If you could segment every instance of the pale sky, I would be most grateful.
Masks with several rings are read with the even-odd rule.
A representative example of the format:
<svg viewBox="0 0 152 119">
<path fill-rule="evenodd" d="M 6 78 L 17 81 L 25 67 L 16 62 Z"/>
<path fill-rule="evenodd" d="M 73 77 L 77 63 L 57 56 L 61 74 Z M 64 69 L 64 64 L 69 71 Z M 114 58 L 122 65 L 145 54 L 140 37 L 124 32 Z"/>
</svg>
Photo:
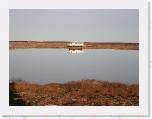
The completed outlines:
<svg viewBox="0 0 152 119">
<path fill-rule="evenodd" d="M 53 41 L 79 41 L 83 42 L 86 41 L 109 42 L 139 42 L 138 30 L 139 30 L 138 14 L 138 10 L 126 10 L 128 9 L 120 10 L 104 10 L 98 9 L 90 10 L 92 9 L 86 10 L 88 9 L 82 10 L 84 9 L 74 10 L 66 10 L 58 9 L 50 10 L 52 9 L 46 10 L 27 10 L 16 9 L 8 11 L 10 12 L 9 17 L 10 15 L 10 40 L 14 40 L 18 41 L 25 40 L 40 41 L 38 40 Z"/>
</svg>

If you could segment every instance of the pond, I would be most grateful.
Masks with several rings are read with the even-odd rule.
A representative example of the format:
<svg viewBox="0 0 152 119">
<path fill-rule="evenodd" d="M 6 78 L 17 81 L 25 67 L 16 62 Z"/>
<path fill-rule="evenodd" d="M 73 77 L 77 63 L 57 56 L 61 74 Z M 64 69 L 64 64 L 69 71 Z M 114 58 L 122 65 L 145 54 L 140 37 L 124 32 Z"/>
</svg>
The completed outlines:
<svg viewBox="0 0 152 119">
<path fill-rule="evenodd" d="M 67 52 L 67 49 L 16 49 L 14 50 L 10 50 L 9 53 L 9 72 L 10 80 L 15 79 L 21 79 L 30 82 L 43 84 L 55 82 L 56 83 L 64 83 L 68 81 L 78 80 L 85 79 L 93 79 L 113 82 L 117 82 L 130 84 L 137 83 L 138 85 L 139 77 L 139 51 L 127 50 L 117 50 L 89 49 L 91 50 L 85 49 L 84 53 L 78 54 L 71 54 Z"/>
</svg>

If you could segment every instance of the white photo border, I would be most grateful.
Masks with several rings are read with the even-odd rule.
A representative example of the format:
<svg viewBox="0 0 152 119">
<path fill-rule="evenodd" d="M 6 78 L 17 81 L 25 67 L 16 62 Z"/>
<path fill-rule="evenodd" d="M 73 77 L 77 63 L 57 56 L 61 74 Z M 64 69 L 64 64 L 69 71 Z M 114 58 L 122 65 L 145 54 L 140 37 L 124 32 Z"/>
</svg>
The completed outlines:
<svg viewBox="0 0 152 119">
<path fill-rule="evenodd" d="M 0 22 L 0 27 L 1 25 L 0 31 L 2 34 L 0 37 L 0 41 L 1 43 L 0 48 L 1 55 L 2 58 L 0 63 L 1 69 L 3 73 L 1 75 L 0 86 L 2 91 L 0 95 L 1 99 L 0 103 L 2 116 L 3 115 L 34 115 L 63 116 L 119 116 L 117 115 L 124 116 L 148 116 L 149 112 L 148 99 L 148 48 L 148 11 L 147 4 L 146 0 L 38 0 L 24 0 L 26 1 L 20 0 L 11 0 L 9 4 L 9 6 L 4 6 L 0 12 L 0 13 L 3 17 Z M 139 106 L 9 106 L 9 41 L 9 9 L 138 9 L 139 11 L 139 66 Z"/>
</svg>

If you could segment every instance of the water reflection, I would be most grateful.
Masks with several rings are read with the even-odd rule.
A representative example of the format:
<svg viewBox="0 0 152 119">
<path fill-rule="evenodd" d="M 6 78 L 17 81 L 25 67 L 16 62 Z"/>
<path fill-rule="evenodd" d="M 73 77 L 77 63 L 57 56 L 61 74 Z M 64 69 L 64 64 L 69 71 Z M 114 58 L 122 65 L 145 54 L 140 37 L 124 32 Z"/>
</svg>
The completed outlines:
<svg viewBox="0 0 152 119">
<path fill-rule="evenodd" d="M 72 49 L 69 49 L 68 52 L 72 54 L 75 54 L 84 53 L 84 50 L 80 49 L 82 50 L 73 49 L 75 50 Z"/>
<path fill-rule="evenodd" d="M 68 53 L 75 54 L 84 53 L 84 49 L 81 47 L 71 47 L 69 48 L 68 49 Z"/>
<path fill-rule="evenodd" d="M 85 50 L 85 53 L 77 55 L 70 55 L 66 51 L 66 49 L 60 50 L 62 49 L 17 49 L 15 50 L 10 50 L 10 57 L 9 55 L 10 63 L 10 72 L 10 79 L 15 78 L 19 78 L 32 82 L 40 83 L 45 84 L 43 83 L 57 82 L 61 83 L 73 80 L 88 79 L 93 79 L 110 81 L 126 83 L 138 83 L 139 77 L 139 62 L 138 55 L 139 55 L 138 51 L 134 51 L 108 50 L 92 50 L 94 49 L 89 50 Z"/>
</svg>

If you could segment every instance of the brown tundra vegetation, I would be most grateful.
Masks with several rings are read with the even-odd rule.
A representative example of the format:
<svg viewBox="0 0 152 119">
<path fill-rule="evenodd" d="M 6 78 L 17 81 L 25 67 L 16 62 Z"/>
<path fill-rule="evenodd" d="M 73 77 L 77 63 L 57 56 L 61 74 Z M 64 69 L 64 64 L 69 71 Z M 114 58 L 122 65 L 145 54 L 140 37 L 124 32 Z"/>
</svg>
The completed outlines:
<svg viewBox="0 0 152 119">
<path fill-rule="evenodd" d="M 67 41 L 9 41 L 9 49 L 20 49 L 35 48 L 68 48 L 67 44 L 71 42 Z M 81 48 L 86 49 L 107 49 L 122 50 L 139 50 L 139 43 L 121 43 L 105 42 L 84 42 L 84 46 Z"/>
<path fill-rule="evenodd" d="M 85 80 L 73 81 L 62 84 L 58 83 L 52 83 L 43 85 L 30 83 L 23 81 L 21 81 L 17 80 L 19 81 L 14 81 L 10 82 L 9 87 L 9 105 L 12 106 L 42 106 L 46 105 L 69 106 L 138 106 L 139 104 L 139 86 L 138 84 L 134 84 L 130 85 L 118 83 L 102 81 L 94 80 Z"/>
</svg>

